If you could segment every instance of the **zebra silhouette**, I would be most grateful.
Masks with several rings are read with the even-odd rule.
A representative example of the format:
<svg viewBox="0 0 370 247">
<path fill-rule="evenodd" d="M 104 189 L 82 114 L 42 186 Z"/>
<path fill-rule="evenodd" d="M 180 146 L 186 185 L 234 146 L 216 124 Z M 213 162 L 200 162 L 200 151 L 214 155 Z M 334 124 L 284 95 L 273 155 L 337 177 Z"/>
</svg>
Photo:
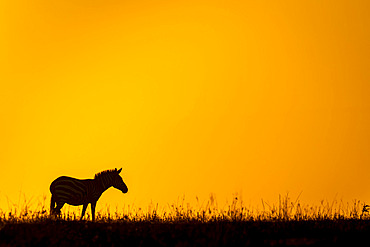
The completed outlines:
<svg viewBox="0 0 370 247">
<path fill-rule="evenodd" d="M 112 170 L 108 170 L 95 174 L 94 179 L 80 179 L 64 176 L 59 177 L 52 182 L 50 186 L 50 192 L 52 193 L 50 209 L 50 214 L 60 214 L 60 210 L 64 205 L 66 203 L 74 206 L 83 205 L 81 220 L 85 214 L 88 204 L 91 203 L 92 220 L 95 221 L 95 210 L 96 204 L 103 192 L 112 186 L 117 189 L 122 191 L 124 193 L 128 193 L 128 188 L 119 174 L 122 170 L 122 168 L 118 170 L 116 169 Z"/>
</svg>

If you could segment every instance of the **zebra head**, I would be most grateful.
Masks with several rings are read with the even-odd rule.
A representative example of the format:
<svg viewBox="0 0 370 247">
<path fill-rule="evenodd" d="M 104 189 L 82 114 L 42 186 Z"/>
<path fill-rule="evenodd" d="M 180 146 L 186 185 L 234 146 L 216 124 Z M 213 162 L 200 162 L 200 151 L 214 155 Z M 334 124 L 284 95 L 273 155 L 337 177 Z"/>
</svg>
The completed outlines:
<svg viewBox="0 0 370 247">
<path fill-rule="evenodd" d="M 126 193 L 128 192 L 128 188 L 124 182 L 122 178 L 119 174 L 122 170 L 122 168 L 118 170 L 117 171 L 117 167 L 114 171 L 116 171 L 112 174 L 114 174 L 112 177 L 112 186 L 117 189 L 123 191 L 121 192 Z"/>
</svg>

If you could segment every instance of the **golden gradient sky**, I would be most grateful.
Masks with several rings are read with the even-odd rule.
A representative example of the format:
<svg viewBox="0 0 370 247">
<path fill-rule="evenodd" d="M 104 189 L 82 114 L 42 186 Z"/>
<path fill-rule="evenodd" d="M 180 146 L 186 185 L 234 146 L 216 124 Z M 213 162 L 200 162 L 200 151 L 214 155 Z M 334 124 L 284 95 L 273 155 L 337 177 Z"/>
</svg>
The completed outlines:
<svg viewBox="0 0 370 247">
<path fill-rule="evenodd" d="M 50 195 L 49 186 L 52 180 L 61 175 L 91 179 L 97 171 L 123 167 L 123 177 L 129 188 L 127 196 L 113 189 L 105 193 L 98 205 L 147 205 L 150 200 L 164 204 L 174 202 L 178 196 L 207 198 L 211 192 L 221 201 L 239 191 L 247 203 L 259 203 L 261 198 L 272 201 L 286 192 L 296 196 L 303 190 L 301 199 L 311 202 L 327 199 L 358 199 L 370 202 L 370 7 L 370 1 L 314 1 L 218 1 L 212 0 L 162 1 L 76 0 L 48 1 L 4 0 L 0 5 L 0 209 L 7 206 L 6 196 L 17 202 L 20 189 L 28 196 Z"/>
</svg>

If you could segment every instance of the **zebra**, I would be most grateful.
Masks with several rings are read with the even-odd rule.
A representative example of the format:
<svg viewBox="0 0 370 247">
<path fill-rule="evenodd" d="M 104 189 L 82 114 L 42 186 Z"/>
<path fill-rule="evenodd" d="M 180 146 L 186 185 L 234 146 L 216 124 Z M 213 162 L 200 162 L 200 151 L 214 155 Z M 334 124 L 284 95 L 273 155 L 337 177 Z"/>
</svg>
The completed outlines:
<svg viewBox="0 0 370 247">
<path fill-rule="evenodd" d="M 59 177 L 52 182 L 50 186 L 50 191 L 52 195 L 50 207 L 50 215 L 55 214 L 59 215 L 61 209 L 64 205 L 66 203 L 74 206 L 83 205 L 80 221 L 83 217 L 89 203 L 91 204 L 92 220 L 95 221 L 95 210 L 96 204 L 103 192 L 112 186 L 117 189 L 122 191 L 124 193 L 128 193 L 128 188 L 119 174 L 122 170 L 122 168 L 118 170 L 116 169 L 112 170 L 107 170 L 97 173 L 93 179 L 80 179 L 64 176 Z"/>
</svg>

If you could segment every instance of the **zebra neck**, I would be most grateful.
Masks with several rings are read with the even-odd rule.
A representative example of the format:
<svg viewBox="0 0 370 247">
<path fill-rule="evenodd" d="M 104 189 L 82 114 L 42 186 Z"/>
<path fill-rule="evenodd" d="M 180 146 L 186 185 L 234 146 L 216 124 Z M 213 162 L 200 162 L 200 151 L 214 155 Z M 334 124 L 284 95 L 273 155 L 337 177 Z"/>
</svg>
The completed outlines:
<svg viewBox="0 0 370 247">
<path fill-rule="evenodd" d="M 101 180 L 100 178 L 100 183 L 102 191 L 103 192 L 108 189 L 108 188 L 112 186 L 109 182 L 109 181 L 106 180 L 102 178 Z"/>
</svg>

